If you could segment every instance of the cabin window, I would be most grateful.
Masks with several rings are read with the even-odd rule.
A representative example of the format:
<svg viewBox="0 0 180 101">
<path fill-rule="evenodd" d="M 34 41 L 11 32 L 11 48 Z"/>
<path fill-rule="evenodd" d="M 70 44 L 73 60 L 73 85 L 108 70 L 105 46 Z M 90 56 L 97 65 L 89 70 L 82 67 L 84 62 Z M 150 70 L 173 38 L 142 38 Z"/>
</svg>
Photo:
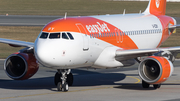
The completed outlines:
<svg viewBox="0 0 180 101">
<path fill-rule="evenodd" d="M 118 32 L 116 32 L 116 36 L 118 36 Z"/>
<path fill-rule="evenodd" d="M 103 33 L 99 33 L 101 34 L 101 37 L 103 37 Z"/>
</svg>

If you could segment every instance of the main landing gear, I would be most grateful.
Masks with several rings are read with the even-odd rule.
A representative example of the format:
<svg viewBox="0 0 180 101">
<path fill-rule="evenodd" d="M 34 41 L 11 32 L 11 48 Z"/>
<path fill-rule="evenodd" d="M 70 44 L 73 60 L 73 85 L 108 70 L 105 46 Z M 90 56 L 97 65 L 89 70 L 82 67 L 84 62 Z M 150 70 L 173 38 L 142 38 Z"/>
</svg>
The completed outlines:
<svg viewBox="0 0 180 101">
<path fill-rule="evenodd" d="M 145 88 L 149 88 L 150 84 L 145 82 L 145 81 L 142 80 L 142 87 Z M 160 88 L 161 84 L 153 84 L 154 89 Z"/>
<path fill-rule="evenodd" d="M 55 75 L 54 80 L 55 85 L 57 86 L 57 90 L 60 91 L 64 91 L 65 92 L 69 90 L 69 86 L 72 86 L 73 82 L 73 76 L 71 72 L 71 69 L 58 69 L 58 71 Z"/>
</svg>

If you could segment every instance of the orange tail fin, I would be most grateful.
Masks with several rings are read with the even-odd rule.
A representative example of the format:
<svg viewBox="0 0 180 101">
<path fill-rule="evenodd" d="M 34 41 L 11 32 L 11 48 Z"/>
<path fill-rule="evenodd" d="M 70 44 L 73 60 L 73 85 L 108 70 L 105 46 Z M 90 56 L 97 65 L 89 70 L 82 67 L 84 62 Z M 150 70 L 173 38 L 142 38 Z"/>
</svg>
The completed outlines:
<svg viewBox="0 0 180 101">
<path fill-rule="evenodd" d="M 159 15 L 165 15 L 166 9 L 166 0 L 150 0 L 148 6 L 144 12 L 144 14 L 148 14 Z"/>
</svg>

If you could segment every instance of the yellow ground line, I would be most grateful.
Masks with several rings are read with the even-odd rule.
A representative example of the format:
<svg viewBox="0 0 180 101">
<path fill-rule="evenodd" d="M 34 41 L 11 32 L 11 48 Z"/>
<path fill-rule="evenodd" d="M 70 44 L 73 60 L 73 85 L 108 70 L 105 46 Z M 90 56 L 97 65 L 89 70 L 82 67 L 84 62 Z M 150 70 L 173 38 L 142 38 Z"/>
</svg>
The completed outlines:
<svg viewBox="0 0 180 101">
<path fill-rule="evenodd" d="M 1 99 L 6 99 L 17 98 L 28 97 L 35 96 L 46 95 L 53 94 L 64 93 L 68 93 L 66 92 L 53 92 L 51 93 L 44 93 L 38 94 L 26 95 L 20 96 L 8 97 L 0 98 Z M 94 90 L 103 89 L 114 88 L 114 86 L 110 86 L 112 87 L 104 87 L 92 88 L 79 90 L 69 91 L 67 92 L 76 92 L 85 91 Z M 139 83 L 141 80 L 135 77 L 129 76 L 126 77 L 132 78 L 137 80 L 138 81 L 134 83 L 136 84 Z"/>
<path fill-rule="evenodd" d="M 127 77 L 132 78 L 137 80 L 138 81 L 134 83 L 136 84 L 139 83 L 141 80 L 135 77 L 131 76 L 127 76 Z"/>
</svg>

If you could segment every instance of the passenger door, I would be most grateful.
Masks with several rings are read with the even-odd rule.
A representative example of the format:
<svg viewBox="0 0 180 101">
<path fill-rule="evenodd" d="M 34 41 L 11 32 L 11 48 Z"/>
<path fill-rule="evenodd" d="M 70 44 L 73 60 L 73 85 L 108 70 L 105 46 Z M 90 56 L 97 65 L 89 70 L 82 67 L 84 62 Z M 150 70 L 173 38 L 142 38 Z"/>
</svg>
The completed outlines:
<svg viewBox="0 0 180 101">
<path fill-rule="evenodd" d="M 77 23 L 76 25 L 80 32 L 81 34 L 82 32 L 83 42 L 83 51 L 88 51 L 89 49 L 89 41 L 88 37 L 87 32 L 84 27 L 81 23 Z"/>
</svg>

